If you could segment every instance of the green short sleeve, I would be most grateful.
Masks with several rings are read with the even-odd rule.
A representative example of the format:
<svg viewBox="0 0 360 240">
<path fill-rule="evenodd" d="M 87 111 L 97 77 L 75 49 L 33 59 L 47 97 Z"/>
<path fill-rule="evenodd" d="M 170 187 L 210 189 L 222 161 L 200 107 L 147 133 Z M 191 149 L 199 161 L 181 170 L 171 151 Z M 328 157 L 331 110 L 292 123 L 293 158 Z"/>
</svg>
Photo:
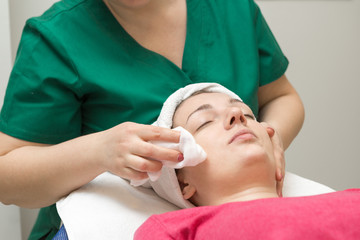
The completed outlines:
<svg viewBox="0 0 360 240">
<path fill-rule="evenodd" d="M 257 39 L 258 50 L 259 56 L 259 76 L 260 80 L 259 84 L 260 86 L 265 85 L 280 78 L 285 72 L 289 64 L 288 60 L 283 53 L 274 36 L 256 3 L 254 3 L 254 14 L 255 28 Z"/>
<path fill-rule="evenodd" d="M 38 24 L 35 26 L 29 20 L 24 29 L 16 60 L 10 77 L 4 103 L 0 117 L 0 131 L 12 136 L 25 140 L 44 143 L 57 143 L 80 135 L 81 128 L 80 99 L 80 94 L 76 93 L 79 88 L 75 69 L 71 65 L 71 61 L 54 36 L 49 33 Z"/>
</svg>

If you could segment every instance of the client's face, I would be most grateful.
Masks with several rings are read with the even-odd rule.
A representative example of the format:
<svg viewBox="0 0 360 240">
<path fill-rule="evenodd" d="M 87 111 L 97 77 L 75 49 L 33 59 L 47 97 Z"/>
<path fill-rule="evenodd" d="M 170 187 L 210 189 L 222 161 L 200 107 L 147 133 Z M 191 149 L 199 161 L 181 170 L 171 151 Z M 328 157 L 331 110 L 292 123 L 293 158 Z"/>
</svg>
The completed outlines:
<svg viewBox="0 0 360 240">
<path fill-rule="evenodd" d="M 192 134 L 199 145 L 201 145 L 207 154 L 207 160 L 195 167 L 188 167 L 181 170 L 178 175 L 183 189 L 184 197 L 189 198 L 197 205 L 212 205 L 229 201 L 238 193 L 246 191 L 249 185 L 254 186 L 258 185 L 261 187 L 265 185 L 271 187 L 275 187 L 275 164 L 272 145 L 269 135 L 272 131 L 268 131 L 261 124 L 256 121 L 251 110 L 247 105 L 224 94 L 220 93 L 202 93 L 191 97 L 183 102 L 176 111 L 173 119 L 174 127 L 181 126 L 188 130 Z M 186 196 L 186 190 L 190 190 L 190 192 Z"/>
</svg>

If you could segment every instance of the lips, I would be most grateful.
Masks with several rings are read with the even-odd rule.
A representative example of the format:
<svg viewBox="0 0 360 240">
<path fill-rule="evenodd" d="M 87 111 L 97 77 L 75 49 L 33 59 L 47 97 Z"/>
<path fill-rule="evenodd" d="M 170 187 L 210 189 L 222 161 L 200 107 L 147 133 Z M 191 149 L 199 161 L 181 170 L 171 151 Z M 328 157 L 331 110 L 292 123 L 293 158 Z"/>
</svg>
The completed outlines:
<svg viewBox="0 0 360 240">
<path fill-rule="evenodd" d="M 232 142 L 240 140 L 240 141 L 244 141 L 254 139 L 256 137 L 254 133 L 248 129 L 245 129 L 238 131 L 230 140 L 228 143 L 229 144 L 233 143 Z"/>
</svg>

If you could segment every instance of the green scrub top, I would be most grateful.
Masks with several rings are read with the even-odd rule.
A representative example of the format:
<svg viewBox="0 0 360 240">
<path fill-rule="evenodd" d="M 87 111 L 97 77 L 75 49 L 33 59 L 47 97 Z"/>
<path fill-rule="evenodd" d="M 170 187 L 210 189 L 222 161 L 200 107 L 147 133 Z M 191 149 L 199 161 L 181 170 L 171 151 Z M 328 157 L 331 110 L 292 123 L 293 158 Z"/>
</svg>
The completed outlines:
<svg viewBox="0 0 360 240">
<path fill-rule="evenodd" d="M 56 144 L 83 135 L 105 130 L 126 121 L 149 124 L 155 121 L 166 98 L 174 91 L 191 83 L 204 82 L 217 82 L 234 91 L 257 113 L 258 109 L 257 93 L 258 87 L 270 83 L 283 75 L 288 65 L 287 61 L 265 21 L 258 7 L 253 0 L 228 0 L 224 1 L 210 0 L 187 0 L 187 32 L 182 67 L 181 69 L 164 57 L 141 46 L 122 28 L 101 0 L 64 0 L 55 4 L 41 16 L 28 20 L 24 29 L 13 70 L 11 74 L 0 118 L 0 131 L 17 138 L 34 142 Z M 59 227 L 60 221 L 54 205 L 41 210 L 30 239 L 38 239 L 45 236 L 50 240 Z"/>
</svg>

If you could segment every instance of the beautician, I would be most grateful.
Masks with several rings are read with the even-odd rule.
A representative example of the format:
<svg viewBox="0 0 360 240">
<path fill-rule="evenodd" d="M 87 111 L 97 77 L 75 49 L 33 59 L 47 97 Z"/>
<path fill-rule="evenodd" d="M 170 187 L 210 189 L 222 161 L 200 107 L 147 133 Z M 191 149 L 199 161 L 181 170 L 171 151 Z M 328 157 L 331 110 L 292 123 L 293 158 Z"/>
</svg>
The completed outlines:
<svg viewBox="0 0 360 240">
<path fill-rule="evenodd" d="M 284 160 L 283 153 L 300 130 L 304 117 L 303 105 L 298 95 L 285 76 L 288 63 L 266 23 L 259 9 L 253 0 L 202 1 L 198 0 L 64 0 L 57 3 L 41 16 L 27 21 L 23 32 L 16 59 L 10 78 L 0 118 L 0 202 L 31 208 L 42 208 L 35 226 L 29 239 L 51 239 L 58 229 L 60 222 L 54 203 L 62 197 L 92 180 L 106 170 L 126 179 L 141 179 L 147 176 L 146 172 L 159 171 L 161 163 L 148 158 L 180 161 L 184 157 L 179 152 L 152 145 L 147 141 L 156 140 L 177 142 L 180 134 L 176 131 L 149 126 L 157 117 L 164 101 L 175 90 L 191 83 L 204 82 L 217 82 L 237 93 L 261 120 L 272 126 L 276 132 L 273 143 L 277 151 L 276 157 L 283 170 L 276 175 L 280 181 L 284 174 Z"/>
</svg>

